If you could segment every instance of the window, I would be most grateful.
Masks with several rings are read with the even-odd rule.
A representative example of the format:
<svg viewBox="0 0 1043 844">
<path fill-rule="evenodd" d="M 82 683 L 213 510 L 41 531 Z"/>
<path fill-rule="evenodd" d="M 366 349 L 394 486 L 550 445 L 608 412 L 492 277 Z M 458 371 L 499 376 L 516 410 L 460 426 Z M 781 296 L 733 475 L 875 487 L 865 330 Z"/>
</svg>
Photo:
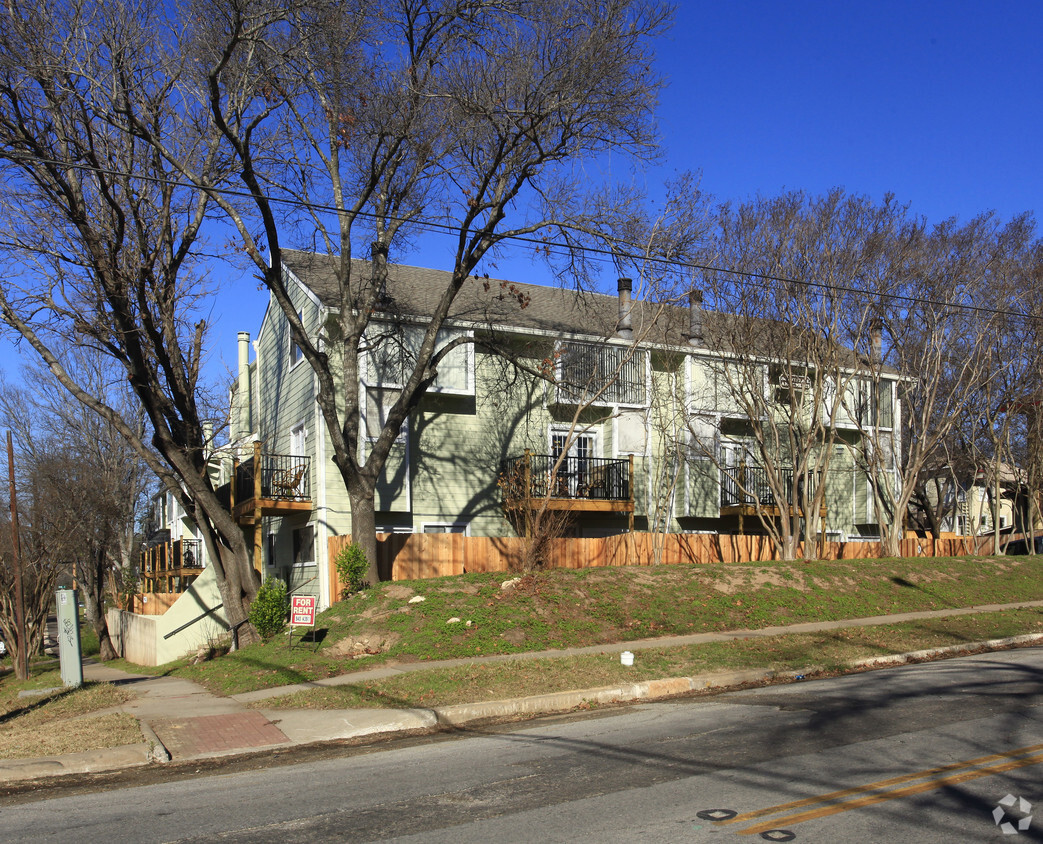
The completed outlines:
<svg viewBox="0 0 1043 844">
<path fill-rule="evenodd" d="M 293 531 L 293 558 L 295 566 L 301 566 L 312 565 L 315 563 L 314 540 L 314 526 L 310 525 Z"/>
<path fill-rule="evenodd" d="M 688 427 L 689 431 L 690 454 L 692 458 L 702 460 L 712 460 L 716 458 L 718 453 L 718 421 L 715 417 L 708 414 L 694 414 L 689 417 Z"/>
<path fill-rule="evenodd" d="M 366 362 L 363 368 L 364 378 L 368 384 L 384 388 L 402 387 L 414 368 L 426 329 L 420 326 L 380 325 L 367 332 L 366 341 Z M 455 347 L 438 365 L 438 373 L 431 387 L 431 391 L 471 395 L 474 391 L 474 347 L 470 343 Z M 436 339 L 436 352 L 453 340 L 470 334 L 453 329 L 440 329 Z"/>
<path fill-rule="evenodd" d="M 294 340 L 293 333 L 288 324 L 287 324 L 289 339 L 290 361 L 291 366 L 295 365 L 303 359 L 303 353 L 301 349 Z M 297 318 L 303 322 L 303 312 L 299 310 L 297 313 Z"/>
<path fill-rule="evenodd" d="M 628 455 L 642 456 L 646 455 L 646 417 L 644 411 L 622 411 L 616 416 L 615 423 L 616 447 L 615 454 L 620 457 Z"/>
<path fill-rule="evenodd" d="M 863 382 L 859 388 L 858 414 L 860 424 L 865 427 L 872 427 L 889 428 L 893 427 L 893 386 L 891 382 L 885 381 L 878 382 Z"/>
<path fill-rule="evenodd" d="M 572 402 L 590 402 L 602 404 L 644 405 L 646 401 L 646 353 L 624 346 L 565 343 L 561 348 L 556 374 L 559 401 Z"/>
<path fill-rule="evenodd" d="M 375 387 L 366 387 L 364 391 L 363 424 L 367 439 L 372 442 L 378 438 L 386 423 L 389 412 L 399 397 L 400 393 L 399 389 L 387 389 L 377 386 Z M 402 425 L 396 438 L 396 442 L 403 443 L 407 442 L 408 418 Z"/>
<path fill-rule="evenodd" d="M 267 566 L 272 569 L 276 564 L 276 533 L 267 533 Z"/>
<path fill-rule="evenodd" d="M 422 532 L 427 534 L 442 533 L 447 533 L 468 534 L 468 525 L 465 523 L 425 523 L 422 527 Z"/>
<path fill-rule="evenodd" d="M 595 459 L 598 453 L 597 438 L 595 432 L 574 433 L 569 441 L 569 429 L 552 429 L 550 433 L 550 445 L 551 461 L 548 471 L 562 458 L 557 471 L 553 477 L 553 492 L 558 497 L 577 497 L 593 483 L 595 478 Z"/>
<path fill-rule="evenodd" d="M 300 424 L 291 431 L 290 438 L 290 454 L 294 456 L 306 456 L 307 430 L 305 424 Z"/>
</svg>

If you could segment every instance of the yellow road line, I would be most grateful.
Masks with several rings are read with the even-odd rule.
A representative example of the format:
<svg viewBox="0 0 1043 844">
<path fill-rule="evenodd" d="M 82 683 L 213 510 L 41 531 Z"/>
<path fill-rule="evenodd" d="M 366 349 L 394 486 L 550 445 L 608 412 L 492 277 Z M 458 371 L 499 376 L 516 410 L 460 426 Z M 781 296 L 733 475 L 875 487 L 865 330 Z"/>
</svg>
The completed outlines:
<svg viewBox="0 0 1043 844">
<path fill-rule="evenodd" d="M 1043 763 L 1043 753 L 1038 753 L 1023 758 L 970 770 L 959 774 L 932 779 L 927 782 L 892 790 L 829 806 L 825 806 L 809 811 L 779 818 L 741 830 L 739 834 L 752 834 L 827 816 L 854 809 L 873 805 L 890 800 L 917 794 L 991 775 L 1031 765 Z"/>
<path fill-rule="evenodd" d="M 1014 750 L 985 756 L 924 770 L 919 772 L 892 777 L 863 785 L 786 803 L 751 812 L 741 814 L 720 823 L 721 825 L 739 823 L 795 809 L 832 801 L 884 788 L 888 786 L 914 781 L 939 774 L 1023 755 L 1043 750 L 1043 743 Z"/>
</svg>

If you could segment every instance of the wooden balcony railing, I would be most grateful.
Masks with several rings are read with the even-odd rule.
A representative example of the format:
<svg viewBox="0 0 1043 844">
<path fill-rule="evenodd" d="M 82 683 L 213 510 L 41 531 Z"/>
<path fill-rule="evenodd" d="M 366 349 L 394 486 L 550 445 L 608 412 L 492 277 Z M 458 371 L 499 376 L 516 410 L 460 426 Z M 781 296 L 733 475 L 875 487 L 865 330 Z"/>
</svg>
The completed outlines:
<svg viewBox="0 0 1043 844">
<path fill-rule="evenodd" d="M 503 498 L 503 505 L 506 511 L 545 509 L 597 512 L 628 513 L 632 516 L 634 508 L 633 489 L 633 458 L 619 459 L 534 454 L 527 449 L 524 455 L 505 460 L 500 473 L 498 482 Z"/>
<path fill-rule="evenodd" d="M 139 563 L 142 582 L 142 592 L 181 592 L 203 571 L 203 552 L 201 540 L 192 539 L 180 539 L 162 543 L 142 550 Z"/>
</svg>

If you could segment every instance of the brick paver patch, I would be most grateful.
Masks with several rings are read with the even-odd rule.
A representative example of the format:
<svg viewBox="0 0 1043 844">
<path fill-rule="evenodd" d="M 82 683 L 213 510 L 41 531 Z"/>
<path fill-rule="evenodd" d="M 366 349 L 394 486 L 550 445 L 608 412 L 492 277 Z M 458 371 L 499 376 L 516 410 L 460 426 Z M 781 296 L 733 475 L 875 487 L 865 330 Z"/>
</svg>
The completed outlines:
<svg viewBox="0 0 1043 844">
<path fill-rule="evenodd" d="M 258 711 L 246 711 L 238 713 L 153 721 L 151 725 L 174 759 L 241 749 L 247 749 L 289 743 L 289 738 Z"/>
</svg>

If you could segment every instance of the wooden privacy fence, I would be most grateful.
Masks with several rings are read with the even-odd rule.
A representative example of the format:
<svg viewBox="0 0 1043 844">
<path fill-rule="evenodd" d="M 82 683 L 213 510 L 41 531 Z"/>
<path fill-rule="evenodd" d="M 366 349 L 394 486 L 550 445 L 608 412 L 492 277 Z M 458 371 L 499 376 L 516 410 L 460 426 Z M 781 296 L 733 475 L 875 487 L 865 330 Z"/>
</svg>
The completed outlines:
<svg viewBox="0 0 1043 844">
<path fill-rule="evenodd" d="M 628 533 L 602 538 L 563 538 L 549 541 L 547 567 L 574 569 L 611 566 L 650 566 L 656 563 L 658 544 L 660 564 L 772 561 L 778 558 L 769 537 L 745 535 Z M 469 537 L 462 534 L 418 534 L 377 534 L 378 566 L 382 579 L 402 580 L 430 578 L 474 572 L 506 572 L 520 569 L 527 540 L 516 537 Z M 912 537 L 901 542 L 900 556 L 961 556 L 981 552 L 981 538 L 965 537 L 938 539 Z M 825 543 L 824 559 L 863 559 L 883 556 L 879 542 Z M 350 536 L 336 536 L 328 541 L 331 595 L 338 599 L 342 588 L 334 562 L 338 553 L 351 542 Z"/>
<path fill-rule="evenodd" d="M 127 611 L 139 615 L 162 615 L 181 597 L 181 593 L 146 592 L 130 596 Z"/>
</svg>

